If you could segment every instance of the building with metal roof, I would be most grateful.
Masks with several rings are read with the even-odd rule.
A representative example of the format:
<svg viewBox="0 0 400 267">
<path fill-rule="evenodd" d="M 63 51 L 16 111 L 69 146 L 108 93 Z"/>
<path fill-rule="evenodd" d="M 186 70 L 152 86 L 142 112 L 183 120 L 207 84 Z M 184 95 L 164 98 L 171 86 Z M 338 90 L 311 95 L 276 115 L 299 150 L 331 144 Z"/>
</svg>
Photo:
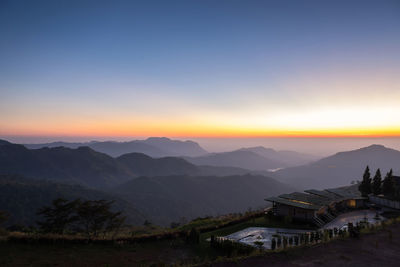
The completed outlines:
<svg viewBox="0 0 400 267">
<path fill-rule="evenodd" d="M 283 194 L 276 197 L 271 197 L 264 200 L 272 202 L 274 215 L 279 216 L 287 216 L 297 220 L 312 222 L 320 226 L 334 218 L 339 213 L 349 209 L 361 208 L 364 204 L 364 199 L 358 189 L 358 185 L 354 185 L 350 186 L 320 190 L 311 189 L 304 192 L 295 192 L 288 194 Z"/>
</svg>

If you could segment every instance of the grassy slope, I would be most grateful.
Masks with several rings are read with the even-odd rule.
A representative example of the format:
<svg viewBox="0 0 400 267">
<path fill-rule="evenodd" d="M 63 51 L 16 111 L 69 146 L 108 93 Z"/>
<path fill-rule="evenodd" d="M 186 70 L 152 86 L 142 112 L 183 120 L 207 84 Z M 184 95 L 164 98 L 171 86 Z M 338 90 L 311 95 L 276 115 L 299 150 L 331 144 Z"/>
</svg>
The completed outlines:
<svg viewBox="0 0 400 267">
<path fill-rule="evenodd" d="M 16 244 L 0 242 L 0 266 L 45 266 L 57 264 L 58 266 L 147 266 L 153 263 L 162 263 L 189 264 L 194 263 L 192 259 L 200 260 L 200 254 L 180 240 L 172 241 L 166 240 L 135 245 L 117 246 L 93 245 L 46 245 Z M 280 252 L 275 252 L 243 258 L 228 259 L 220 258 L 217 262 L 209 263 L 205 266 L 263 266 L 291 266 L 295 265 L 308 266 L 397 266 L 400 259 L 400 224 L 396 223 L 377 232 L 365 234 L 358 239 L 341 239 L 308 247 L 302 247 Z M 209 255 L 205 259 L 211 260 L 213 255 Z"/>
<path fill-rule="evenodd" d="M 22 244 L 0 242 L 0 266 L 31 265 L 49 265 L 53 263 L 58 263 L 62 266 L 90 266 L 94 265 L 107 266 L 111 266 L 148 265 L 152 263 L 185 264 L 189 264 L 207 261 L 223 256 L 220 253 L 211 248 L 206 240 L 212 235 L 221 236 L 225 235 L 250 227 L 295 227 L 296 225 L 272 219 L 267 219 L 263 216 L 208 232 L 202 233 L 200 237 L 200 244 L 196 245 L 188 245 L 182 239 L 151 241 L 138 244 L 133 244 L 120 246 L 104 245 L 89 245 L 85 244 L 81 245 L 66 245 L 58 244 L 54 245 Z M 193 227 L 201 228 L 228 222 L 229 218 L 216 219 L 214 218 L 206 218 L 201 220 L 197 220 L 177 229 L 178 230 L 187 230 Z M 163 230 L 157 228 L 153 230 L 156 234 Z M 151 233 L 152 229 L 147 229 L 147 234 Z"/>
</svg>

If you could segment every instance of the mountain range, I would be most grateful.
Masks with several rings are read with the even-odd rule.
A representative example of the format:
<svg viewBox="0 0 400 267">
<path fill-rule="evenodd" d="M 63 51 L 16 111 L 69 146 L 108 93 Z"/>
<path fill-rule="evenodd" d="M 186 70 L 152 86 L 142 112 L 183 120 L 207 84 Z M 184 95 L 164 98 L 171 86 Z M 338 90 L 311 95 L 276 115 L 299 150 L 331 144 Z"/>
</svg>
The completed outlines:
<svg viewBox="0 0 400 267">
<path fill-rule="evenodd" d="M 289 184 L 297 188 L 304 188 L 302 189 L 313 188 L 320 189 L 348 185 L 351 181 L 362 180 L 362 176 L 365 168 L 369 165 L 373 177 L 375 169 L 379 168 L 383 174 L 391 169 L 396 173 L 400 173 L 400 151 L 388 148 L 381 145 L 372 145 L 360 149 L 344 152 L 340 152 L 312 163 L 301 166 L 288 168 L 280 170 L 274 173 L 274 177 L 281 181 Z"/>
<path fill-rule="evenodd" d="M 116 158 L 110 156 L 96 151 L 88 147 L 69 148 L 63 147 L 48 147 L 37 149 L 27 149 L 25 146 L 11 143 L 4 141 L 0 141 L 0 174 L 17 174 L 32 178 L 43 179 L 72 184 L 78 184 L 93 188 L 102 189 L 114 186 L 139 176 L 158 176 L 181 175 L 212 175 L 216 176 L 237 175 L 243 175 L 249 173 L 257 173 L 250 170 L 233 167 L 199 166 L 190 163 L 184 159 L 177 157 L 173 157 L 153 158 L 141 153 L 133 153 L 125 154 Z"/>
<path fill-rule="evenodd" d="M 252 147 L 248 148 L 244 148 L 230 152 L 214 153 L 209 154 L 197 157 L 185 157 L 185 159 L 192 163 L 198 165 L 221 166 L 231 166 L 250 170 L 261 171 L 274 171 L 281 168 L 300 165 L 314 161 L 319 158 L 314 156 L 291 151 L 276 151 L 270 148 L 258 147 Z"/>
<path fill-rule="evenodd" d="M 163 137 L 151 137 L 144 140 L 135 140 L 127 142 L 119 142 L 111 141 L 99 142 L 95 141 L 83 143 L 78 143 L 58 142 L 38 144 L 24 144 L 24 146 L 30 149 L 51 148 L 57 147 L 76 148 L 84 146 L 89 147 L 98 152 L 104 153 L 112 157 L 118 157 L 125 154 L 132 153 L 142 153 L 154 158 L 167 157 L 182 157 L 193 164 L 220 167 L 234 167 L 243 169 L 261 171 L 274 170 L 280 168 L 296 166 L 308 163 L 319 159 L 316 156 L 304 154 L 292 151 L 277 151 L 271 148 L 257 147 L 242 148 L 234 151 L 217 153 L 209 153 L 205 150 L 197 143 L 189 140 L 187 141 L 173 140 Z"/>
<path fill-rule="evenodd" d="M 122 211 L 127 218 L 126 222 L 130 224 L 142 224 L 146 219 L 144 215 L 140 212 L 129 202 L 113 194 L 87 188 L 82 186 L 57 183 L 50 181 L 32 179 L 28 179 L 21 176 L 11 175 L 0 175 L 0 209 L 10 215 L 7 221 L 7 225 L 19 224 L 24 225 L 34 225 L 40 218 L 36 213 L 41 207 L 50 205 L 52 201 L 57 198 L 63 198 L 69 200 L 73 200 L 79 198 L 83 200 L 92 200 L 105 199 L 114 201 L 112 206 L 114 210 Z"/>
<path fill-rule="evenodd" d="M 96 151 L 101 152 L 113 157 L 117 157 L 132 152 L 142 153 L 152 157 L 181 156 L 200 156 L 208 153 L 195 142 L 191 141 L 185 141 L 173 140 L 163 137 L 151 137 L 144 140 L 135 140 L 126 142 L 106 141 L 102 142 L 94 141 L 82 143 L 59 142 L 36 144 L 24 144 L 24 146 L 30 149 L 35 149 L 47 147 L 51 148 L 54 147 L 58 147 L 77 148 L 83 146 L 89 147 Z"/>
<path fill-rule="evenodd" d="M 265 207 L 264 198 L 301 189 L 320 189 L 347 185 L 356 180 L 361 180 L 365 168 L 368 164 L 373 174 L 378 167 L 384 173 L 392 167 L 395 173 L 400 172 L 400 151 L 376 145 L 336 154 L 316 161 L 312 156 L 286 151 L 277 151 L 261 147 L 245 148 L 231 152 L 208 154 L 195 157 L 162 157 L 156 158 L 137 152 L 124 154 L 117 157 L 112 157 L 88 147 L 69 148 L 65 147 L 49 147 L 29 149 L 24 146 L 0 140 L 0 175 L 7 175 L 8 182 L 0 185 L 0 194 L 7 195 L 0 203 L 0 210 L 7 206 L 7 199 L 11 199 L 16 203 L 13 207 L 20 210 L 15 214 L 27 214 L 34 215 L 24 210 L 25 206 L 30 207 L 26 201 L 30 198 L 39 200 L 35 203 L 45 204 L 59 195 L 73 197 L 96 196 L 109 199 L 118 198 L 119 206 L 133 214 L 131 221 L 136 223 L 146 218 L 156 223 L 165 225 L 182 217 L 189 219 L 202 216 L 244 211 L 250 208 Z M 13 175 L 23 176 L 23 182 L 11 183 Z M 284 166 L 298 164 L 305 161 L 310 163 L 299 166 L 285 168 Z M 274 168 L 283 168 L 272 172 L 265 171 Z M 18 215 L 21 220 L 27 221 L 26 217 Z M 80 192 L 74 195 L 72 191 Z M 17 196 L 12 197 L 9 192 Z"/>
<path fill-rule="evenodd" d="M 315 161 L 319 159 L 319 157 L 313 155 L 301 153 L 293 151 L 283 150 L 285 151 L 278 151 L 271 148 L 267 148 L 260 146 L 255 147 L 243 148 L 239 151 L 250 151 L 271 160 L 278 162 L 282 166 L 279 168 L 286 167 L 297 166 L 307 164 L 311 162 Z"/>
<path fill-rule="evenodd" d="M 139 207 L 142 207 L 142 213 L 151 215 L 148 217 L 154 222 L 158 224 L 164 224 L 168 222 L 176 221 L 183 217 L 187 219 L 192 219 L 198 217 L 220 215 L 235 212 L 243 212 L 251 208 L 262 208 L 268 204 L 264 201 L 265 196 L 276 195 L 296 190 L 292 187 L 281 183 L 271 178 L 259 175 L 249 175 L 241 175 L 217 177 L 213 176 L 184 176 L 140 177 L 127 182 L 113 189 L 112 192 L 120 196 Z"/>
<path fill-rule="evenodd" d="M 31 178 L 44 179 L 65 183 L 74 184 L 78 184 L 99 189 L 117 185 L 136 176 L 126 167 L 115 159 L 105 154 L 97 152 L 87 147 L 81 147 L 73 149 L 61 147 L 34 149 L 28 149 L 22 145 L 14 144 L 4 141 L 0 142 L 0 174 L 16 174 Z"/>
<path fill-rule="evenodd" d="M 135 223 L 146 218 L 156 223 L 165 225 L 182 217 L 190 219 L 200 216 L 222 214 L 226 212 L 243 212 L 249 208 L 261 207 L 266 204 L 263 199 L 268 196 L 293 190 L 293 188 L 271 178 L 260 175 L 250 175 L 251 171 L 234 167 L 198 166 L 177 157 L 153 158 L 140 153 L 130 153 L 114 158 L 87 147 L 79 147 L 75 149 L 63 147 L 28 149 L 22 145 L 14 144 L 4 141 L 0 141 L 0 173 L 9 177 L 15 175 L 23 176 L 24 182 L 21 190 L 21 183 L 13 184 L 9 191 L 10 183 L 0 188 L 8 192 L 0 205 L 0 209 L 12 210 L 16 215 L 13 221 L 33 222 L 35 217 L 32 212 L 40 205 L 49 205 L 52 199 L 60 196 L 79 197 L 90 195 L 108 199 L 118 197 L 130 204 L 134 214 L 139 214 L 135 220 L 131 219 Z M 12 199 L 15 204 L 10 208 L 6 202 L 7 198 Z M 36 199 L 33 206 L 26 204 L 28 198 Z M 77 191 L 75 195 L 65 194 L 67 192 Z M 31 207 L 31 212 L 25 211 L 25 207 Z M 16 197 L 10 197 L 9 192 L 13 192 Z M 94 191 L 103 193 L 95 195 Z M 23 216 L 17 214 L 28 214 Z"/>
</svg>

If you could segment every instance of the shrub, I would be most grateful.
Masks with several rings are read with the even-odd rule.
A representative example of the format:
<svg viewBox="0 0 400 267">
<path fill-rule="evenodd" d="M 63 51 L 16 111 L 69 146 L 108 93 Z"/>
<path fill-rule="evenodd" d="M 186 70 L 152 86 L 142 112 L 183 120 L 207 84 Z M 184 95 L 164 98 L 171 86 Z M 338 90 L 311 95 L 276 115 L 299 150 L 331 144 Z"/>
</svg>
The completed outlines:
<svg viewBox="0 0 400 267">
<path fill-rule="evenodd" d="M 311 244 L 314 243 L 315 239 L 315 232 L 311 232 L 310 237 L 310 242 Z"/>
<path fill-rule="evenodd" d="M 259 250 L 262 251 L 263 249 L 263 247 L 264 243 L 260 241 L 256 241 L 255 240 L 254 245 L 256 245 Z"/>
<path fill-rule="evenodd" d="M 333 237 L 333 230 L 331 229 L 328 230 L 329 239 L 332 239 Z"/>
<path fill-rule="evenodd" d="M 78 199 L 73 201 L 68 201 L 59 197 L 53 201 L 51 207 L 44 207 L 39 210 L 37 214 L 43 216 L 44 220 L 38 223 L 41 230 L 45 233 L 50 233 L 63 234 L 67 232 L 76 232 L 83 233 L 90 240 L 97 237 L 102 233 L 104 237 L 108 233 L 114 232 L 113 237 L 119 231 L 125 221 L 125 217 L 121 216 L 121 212 L 114 212 L 110 211 L 113 201 L 99 200 L 94 200 L 82 201 Z"/>
<path fill-rule="evenodd" d="M 283 247 L 285 250 L 288 244 L 288 240 L 286 236 L 283 236 Z"/>
<path fill-rule="evenodd" d="M 304 234 L 300 234 L 300 245 L 303 245 L 305 242 L 305 235 Z"/>
<path fill-rule="evenodd" d="M 282 239 L 280 235 L 277 239 L 277 248 L 280 248 L 282 243 Z"/>
<path fill-rule="evenodd" d="M 189 233 L 187 240 L 190 243 L 194 244 L 198 244 L 200 241 L 200 233 L 196 228 L 192 228 L 190 232 Z"/>
<path fill-rule="evenodd" d="M 271 250 L 275 250 L 276 248 L 276 242 L 275 238 L 272 238 L 271 243 Z"/>
</svg>

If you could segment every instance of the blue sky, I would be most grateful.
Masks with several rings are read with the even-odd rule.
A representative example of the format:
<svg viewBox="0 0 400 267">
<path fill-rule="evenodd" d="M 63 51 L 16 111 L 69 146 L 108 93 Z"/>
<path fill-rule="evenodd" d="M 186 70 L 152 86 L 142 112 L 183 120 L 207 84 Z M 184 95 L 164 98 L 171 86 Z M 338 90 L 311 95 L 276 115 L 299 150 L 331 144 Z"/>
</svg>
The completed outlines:
<svg viewBox="0 0 400 267">
<path fill-rule="evenodd" d="M 352 132 L 374 134 L 373 129 L 398 133 L 400 126 L 396 118 L 400 111 L 396 97 L 400 97 L 400 1 L 363 1 L 0 1 L 0 113 L 0 135 L 87 135 L 128 136 L 159 135 L 252 135 L 286 134 L 284 132 Z M 366 111 L 373 122 L 359 120 Z"/>
</svg>

